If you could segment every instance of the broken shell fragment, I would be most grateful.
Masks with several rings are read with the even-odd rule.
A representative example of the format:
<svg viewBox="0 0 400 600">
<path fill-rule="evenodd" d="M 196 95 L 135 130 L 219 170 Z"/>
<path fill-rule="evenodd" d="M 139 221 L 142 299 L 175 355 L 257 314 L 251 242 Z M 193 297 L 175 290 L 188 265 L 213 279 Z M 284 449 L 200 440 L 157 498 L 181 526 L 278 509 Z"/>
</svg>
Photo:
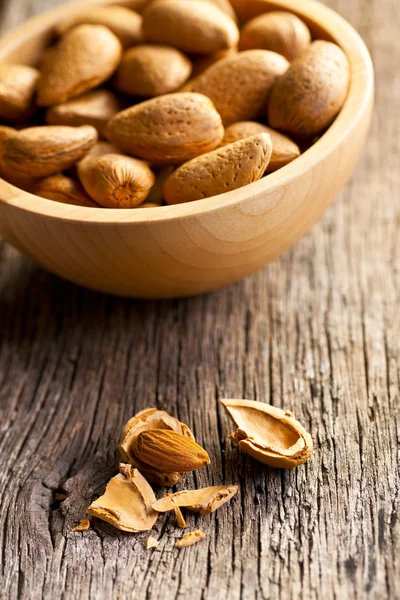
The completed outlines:
<svg viewBox="0 0 400 600">
<path fill-rule="evenodd" d="M 86 518 L 85 518 L 75 527 L 72 530 L 72 532 L 84 532 L 89 530 L 90 528 L 90 519 Z"/>
<path fill-rule="evenodd" d="M 144 545 L 146 549 L 151 549 L 156 548 L 159 546 L 159 542 L 154 538 L 155 537 L 149 536 L 146 540 Z"/>
<path fill-rule="evenodd" d="M 140 472 L 129 465 L 120 464 L 120 473 L 111 479 L 107 485 L 105 493 L 88 507 L 87 513 L 106 521 L 121 531 L 133 532 L 150 531 L 157 519 L 158 514 L 152 507 L 155 501 L 155 495 L 150 485 Z"/>
<path fill-rule="evenodd" d="M 183 548 L 191 546 L 195 544 L 205 538 L 205 533 L 199 530 L 195 530 L 195 531 L 185 534 L 182 539 L 178 540 L 176 543 L 176 547 L 180 549 Z"/>
<path fill-rule="evenodd" d="M 170 415 L 165 411 L 161 411 L 155 408 L 148 408 L 139 412 L 126 423 L 119 446 L 119 450 L 125 462 L 129 463 L 138 469 L 145 476 L 148 481 L 161 485 L 170 486 L 174 485 L 179 482 L 184 473 L 182 472 L 163 472 L 160 468 L 151 466 L 146 460 L 140 460 L 134 451 L 134 443 L 137 437 L 144 431 L 159 430 L 174 431 L 194 441 L 194 436 L 189 427 Z"/>
<path fill-rule="evenodd" d="M 313 445 L 311 436 L 294 417 L 293 413 L 279 409 L 265 403 L 247 400 L 225 399 L 222 403 L 231 417 L 235 422 L 238 428 L 230 436 L 234 443 L 253 458 L 272 467 L 283 468 L 294 468 L 306 462 L 309 458 L 312 451 Z"/>
<path fill-rule="evenodd" d="M 173 494 L 168 494 L 153 504 L 153 508 L 159 512 L 166 512 L 175 509 L 175 506 L 188 508 L 188 510 L 202 514 L 209 514 L 215 511 L 232 498 L 238 492 L 238 486 L 232 485 L 222 485 L 204 488 L 196 490 L 186 490 L 177 492 Z"/>
</svg>

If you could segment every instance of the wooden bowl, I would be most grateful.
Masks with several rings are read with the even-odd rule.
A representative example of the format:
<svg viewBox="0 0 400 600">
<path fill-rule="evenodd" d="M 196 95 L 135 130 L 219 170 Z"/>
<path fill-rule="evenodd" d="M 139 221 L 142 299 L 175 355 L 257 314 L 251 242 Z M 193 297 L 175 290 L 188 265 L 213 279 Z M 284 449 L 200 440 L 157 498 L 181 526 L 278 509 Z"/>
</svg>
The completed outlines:
<svg viewBox="0 0 400 600">
<path fill-rule="evenodd" d="M 199 294 L 236 281 L 253 272 L 276 258 L 296 242 L 322 214 L 341 190 L 353 171 L 364 146 L 371 119 L 374 84 L 373 68 L 368 51 L 357 32 L 338 14 L 314 0 L 272 0 L 265 2 L 267 9 L 287 9 L 298 15 L 307 22 L 315 37 L 336 41 L 346 53 L 351 65 L 351 85 L 345 105 L 333 125 L 310 149 L 289 165 L 259 181 L 240 189 L 211 198 L 186 204 L 156 208 L 127 210 L 76 207 L 36 197 L 0 180 L 0 236 L 47 269 L 73 282 L 92 289 L 126 296 L 159 298 Z M 53 25 L 67 15 L 82 10 L 81 0 L 70 5 L 56 9 L 32 19 L 3 38 L 0 44 L 0 62 L 34 64 L 51 37 Z M 146 0 L 130 0 L 117 3 L 134 6 L 146 4 Z M 93 4 L 116 4 L 108 0 L 88 0 Z"/>
</svg>

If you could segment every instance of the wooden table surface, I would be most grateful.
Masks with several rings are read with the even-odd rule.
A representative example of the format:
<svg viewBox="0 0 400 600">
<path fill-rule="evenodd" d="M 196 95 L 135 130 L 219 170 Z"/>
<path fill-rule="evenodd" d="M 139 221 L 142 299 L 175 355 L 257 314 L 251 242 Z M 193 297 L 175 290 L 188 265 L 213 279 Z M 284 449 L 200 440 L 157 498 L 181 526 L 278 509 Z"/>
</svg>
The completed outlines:
<svg viewBox="0 0 400 600">
<path fill-rule="evenodd" d="M 335 205 L 294 249 L 255 276 L 218 292 L 190 300 L 154 302 L 124 300 L 95 294 L 60 280 L 37 267 L 6 244 L 0 244 L 0 469 L 2 505 L 0 513 L 1 599 L 217 599 L 363 599 L 400 598 L 400 484 L 399 479 L 400 423 L 399 408 L 400 352 L 400 167 L 400 14 L 397 0 L 326 0 L 357 27 L 371 50 L 377 73 L 377 105 L 372 132 L 359 168 Z M 189 424 L 211 455 L 212 466 L 187 477 L 187 486 L 237 482 L 241 489 L 231 503 L 211 516 L 189 516 L 188 525 L 206 531 L 206 540 L 188 550 L 179 551 L 173 546 L 180 533 L 171 517 L 160 518 L 152 535 L 161 540 L 158 551 L 144 550 L 145 535 L 123 534 L 98 521 L 88 533 L 71 533 L 91 499 L 102 489 L 118 463 L 116 447 L 124 422 L 139 409 L 157 404 Z M 312 434 L 316 447 L 307 466 L 287 472 L 266 468 L 238 452 L 227 438 L 232 428 L 219 403 L 221 397 L 248 397 L 291 408 Z M 4 0 L 0 3 L 3 32 L 31 15 L 61 2 L 54 0 Z M 68 494 L 62 503 L 57 493 Z"/>
</svg>

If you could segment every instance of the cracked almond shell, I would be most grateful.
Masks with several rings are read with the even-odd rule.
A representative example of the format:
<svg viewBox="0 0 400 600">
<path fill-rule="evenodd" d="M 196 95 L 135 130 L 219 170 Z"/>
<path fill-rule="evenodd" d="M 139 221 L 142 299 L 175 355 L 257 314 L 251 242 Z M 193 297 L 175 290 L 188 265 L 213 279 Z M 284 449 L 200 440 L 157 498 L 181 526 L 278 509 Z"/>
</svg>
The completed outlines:
<svg viewBox="0 0 400 600">
<path fill-rule="evenodd" d="M 163 498 L 159 499 L 152 507 L 159 512 L 167 512 L 175 509 L 176 506 L 180 507 L 184 507 L 192 511 L 201 514 L 210 514 L 215 511 L 232 498 L 238 492 L 238 486 L 230 485 L 222 485 L 218 486 L 213 486 L 196 490 L 185 490 L 177 492 L 173 494 L 168 494 Z"/>
<path fill-rule="evenodd" d="M 125 94 L 141 97 L 148 98 L 173 92 L 182 86 L 190 77 L 192 69 L 192 63 L 182 52 L 170 46 L 144 44 L 129 49 L 124 54 L 114 78 L 114 88 Z"/>
<path fill-rule="evenodd" d="M 294 417 L 293 413 L 279 409 L 265 403 L 246 400 L 226 399 L 221 401 L 228 413 L 238 427 L 230 436 L 234 443 L 245 452 L 258 461 L 273 467 L 282 468 L 294 468 L 306 462 L 310 456 L 313 448 L 312 437 Z"/>
<path fill-rule="evenodd" d="M 14 177 L 29 178 L 40 178 L 55 174 L 68 168 L 84 156 L 97 140 L 97 132 L 93 127 L 87 125 L 80 127 L 54 126 L 31 127 L 14 133 L 6 138 L 1 145 L 1 163 L 2 171 L 10 174 Z"/>
<path fill-rule="evenodd" d="M 274 52 L 263 50 L 249 50 L 223 58 L 210 67 L 196 79 L 192 88 L 193 92 L 203 94 L 211 99 L 225 126 L 229 125 L 237 121 L 256 120 L 264 114 L 267 108 L 270 92 L 276 80 L 285 73 L 289 66 L 289 62 L 282 56 Z"/>
<path fill-rule="evenodd" d="M 129 465 L 120 464 L 120 473 L 111 479 L 107 485 L 105 493 L 88 507 L 87 513 L 109 523 L 119 530 L 133 533 L 151 530 L 159 515 L 152 507 L 155 501 L 155 496 L 152 488 L 140 472 Z"/>
<path fill-rule="evenodd" d="M 282 11 L 273 11 L 257 17 L 248 22 L 242 29 L 239 45 L 239 50 L 260 49 L 271 50 L 282 55 L 290 62 L 308 48 L 311 42 L 311 35 L 309 30 L 305 23 L 295 15 L 291 13 Z"/>
<path fill-rule="evenodd" d="M 114 94 L 108 90 L 102 89 L 88 92 L 78 98 L 72 99 L 62 104 L 54 106 L 47 110 L 46 115 L 46 122 L 50 125 L 66 125 L 70 126 L 93 125 L 101 136 L 105 128 L 110 119 L 122 109 L 122 104 Z"/>
<path fill-rule="evenodd" d="M 61 203 L 79 206 L 94 207 L 98 207 L 86 193 L 81 184 L 70 177 L 60 174 L 56 174 L 42 179 L 36 182 L 30 190 L 30 192 L 38 196 Z"/>
<path fill-rule="evenodd" d="M 150 408 L 142 410 L 138 413 L 127 422 L 124 428 L 119 446 L 120 453 L 124 460 L 139 469 L 148 481 L 161 485 L 170 486 L 174 485 L 180 481 L 184 474 L 183 472 L 166 473 L 148 464 L 146 460 L 142 461 L 137 457 L 134 451 L 134 443 L 137 437 L 144 431 L 159 430 L 165 430 L 174 431 L 194 441 L 194 436 L 188 426 L 170 415 L 165 411 L 161 411 L 155 408 Z"/>
<path fill-rule="evenodd" d="M 269 162 L 272 150 L 271 138 L 268 134 L 262 133 L 224 146 L 207 154 L 198 157 L 184 164 L 171 174 L 165 183 L 163 191 L 164 199 L 168 204 L 176 204 L 198 200 L 218 195 L 244 186 L 260 179 L 264 174 Z"/>
<path fill-rule="evenodd" d="M 309 138 L 319 135 L 331 124 L 341 109 L 346 98 L 349 85 L 350 70 L 348 61 L 346 56 L 339 46 L 330 42 L 318 40 L 312 43 L 304 53 L 292 62 L 290 68 L 275 84 L 270 95 L 268 110 L 268 119 L 270 126 L 283 132 L 302 138 Z"/>
<path fill-rule="evenodd" d="M 37 92 L 37 101 L 40 106 L 50 106 L 63 103 L 85 92 L 98 86 L 111 76 L 119 64 L 122 54 L 122 47 L 117 37 L 107 28 L 101 25 L 80 25 L 67 32 L 54 48 L 44 64 L 41 76 L 38 83 Z"/>
<path fill-rule="evenodd" d="M 0 64 L 0 118 L 9 121 L 18 121 L 29 118 L 36 111 L 35 94 L 37 85 L 40 75 L 38 70 L 30 66 L 14 64 Z"/>
<path fill-rule="evenodd" d="M 88 194 L 96 203 L 106 208 L 132 208 L 141 204 L 147 197 L 155 181 L 155 176 L 147 164 L 141 160 L 119 154 L 106 154 L 99 156 L 89 155 L 80 161 L 77 168 L 80 181 Z"/>
<path fill-rule="evenodd" d="M 122 6 L 111 5 L 113 6 L 97 6 L 84 10 L 80 13 L 69 18 L 65 19 L 56 26 L 56 32 L 62 37 L 66 32 L 79 25 L 88 24 L 105 26 L 117 37 L 124 48 L 128 48 L 142 42 L 143 38 L 141 29 L 142 27 L 142 17 L 134 11 Z"/>
<path fill-rule="evenodd" d="M 239 38 L 239 31 L 234 20 L 213 2 L 205 2 L 201 0 L 156 0 L 143 12 L 143 32 L 147 41 L 174 46 L 187 53 L 204 54 L 211 54 L 237 45 Z"/>
<path fill-rule="evenodd" d="M 266 172 L 271 173 L 291 162 L 300 155 L 300 150 L 297 144 L 288 137 L 280 133 L 269 127 L 257 122 L 251 121 L 246 121 L 242 122 L 238 122 L 226 128 L 224 137 L 220 146 L 226 145 L 247 137 L 261 133 L 266 133 L 270 135 L 272 144 L 272 154 Z"/>
<path fill-rule="evenodd" d="M 125 152 L 157 164 L 166 165 L 179 164 L 212 150 L 219 145 L 223 137 L 224 131 L 220 116 L 209 98 L 201 94 L 185 93 L 176 93 L 157 97 L 126 109 L 112 118 L 106 129 L 106 135 L 109 140 Z"/>
<path fill-rule="evenodd" d="M 203 539 L 205 538 L 205 533 L 199 530 L 195 530 L 195 531 L 187 533 L 181 539 L 176 542 L 176 547 L 180 549 L 183 548 L 191 546 L 197 543 Z"/>
</svg>

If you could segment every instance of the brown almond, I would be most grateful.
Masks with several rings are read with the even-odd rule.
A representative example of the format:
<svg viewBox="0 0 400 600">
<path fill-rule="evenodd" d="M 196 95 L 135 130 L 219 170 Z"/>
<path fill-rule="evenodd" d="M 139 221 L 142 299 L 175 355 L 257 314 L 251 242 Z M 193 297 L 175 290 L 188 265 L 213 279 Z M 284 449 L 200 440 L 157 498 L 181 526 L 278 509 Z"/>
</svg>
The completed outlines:
<svg viewBox="0 0 400 600">
<path fill-rule="evenodd" d="M 225 130 L 225 134 L 220 146 L 223 146 L 237 141 L 244 138 L 261 133 L 266 133 L 270 135 L 272 143 L 272 154 L 267 169 L 267 173 L 274 172 L 292 161 L 300 155 L 300 148 L 290 138 L 280 133 L 269 127 L 257 122 L 251 121 L 245 121 L 243 122 L 238 122 L 230 126 Z"/>
<path fill-rule="evenodd" d="M 58 126 L 42 126 L 29 128 L 16 132 L 5 139 L 2 144 L 1 161 L 3 169 L 15 177 L 28 177 L 36 179 L 58 173 L 68 168 L 85 155 L 90 148 L 97 140 L 97 131 L 91 126 L 74 127 Z"/>
<path fill-rule="evenodd" d="M 238 18 L 241 23 L 245 23 L 251 19 L 255 18 L 255 17 L 265 13 L 271 9 L 271 4 L 269 0 L 230 0 L 230 2 L 233 7 Z"/>
<path fill-rule="evenodd" d="M 35 93 L 40 74 L 38 70 L 30 66 L 13 64 L 0 64 L 0 119 L 4 119 L 8 121 L 14 121 L 23 120 L 30 117 L 34 113 L 36 108 L 34 98 Z"/>
<path fill-rule="evenodd" d="M 190 76 L 192 69 L 192 63 L 182 52 L 170 46 L 160 45 L 149 45 L 145 44 L 134 47 L 125 52 L 114 79 L 115 88 L 122 93 L 142 97 L 152 97 L 173 92 L 182 86 Z"/>
<path fill-rule="evenodd" d="M 103 520 L 120 530 L 133 533 L 151 530 L 159 515 L 152 507 L 156 499 L 152 488 L 140 472 L 129 465 L 120 464 L 120 473 L 111 479 L 107 485 L 105 493 L 88 507 L 87 513 Z"/>
<path fill-rule="evenodd" d="M 149 408 L 141 411 L 129 420 L 125 425 L 119 447 L 119 450 L 124 460 L 139 469 L 146 478 L 150 482 L 165 486 L 170 486 L 174 485 L 180 481 L 184 474 L 183 472 L 166 473 L 138 458 L 134 450 L 136 438 L 144 431 L 148 431 L 164 429 L 170 431 L 174 431 L 194 441 L 194 436 L 188 426 L 164 411 L 157 410 L 156 408 Z"/>
<path fill-rule="evenodd" d="M 171 175 L 175 168 L 170 166 L 171 167 L 164 167 L 160 169 L 156 176 L 156 180 L 146 200 L 146 202 L 141 205 L 142 208 L 149 207 L 161 206 L 163 203 L 163 187 L 167 178 Z"/>
<path fill-rule="evenodd" d="M 210 67 L 217 62 L 224 58 L 237 54 L 238 51 L 237 48 L 229 48 L 231 49 L 224 50 L 208 55 L 202 55 L 196 56 L 193 60 L 193 66 L 192 77 L 196 77 L 196 78 L 204 72 Z"/>
<path fill-rule="evenodd" d="M 242 28 L 239 45 L 239 50 L 261 49 L 270 50 L 282 55 L 289 61 L 291 61 L 307 49 L 311 42 L 311 35 L 309 30 L 305 23 L 295 15 L 291 13 L 282 11 L 272 11 L 251 20 Z"/>
<path fill-rule="evenodd" d="M 258 461 L 276 468 L 294 468 L 306 462 L 310 456 L 313 448 L 312 437 L 295 418 L 292 412 L 279 409 L 265 403 L 247 400 L 226 399 L 221 402 L 238 428 L 230 436 L 234 443 L 245 452 Z"/>
<path fill-rule="evenodd" d="M 166 181 L 163 192 L 165 201 L 169 204 L 176 204 L 198 200 L 218 195 L 244 186 L 261 178 L 265 172 L 269 162 L 272 150 L 271 136 L 262 133 L 225 146 L 207 154 L 198 157 L 184 164 L 175 171 Z"/>
<path fill-rule="evenodd" d="M 287 72 L 277 81 L 272 90 L 269 102 L 268 113 L 268 118 L 270 126 L 281 131 L 303 138 L 318 136 L 331 124 L 341 109 L 346 98 L 349 85 L 349 65 L 346 55 L 337 45 L 326 41 L 314 41 L 303 54 L 293 61 Z"/>
<path fill-rule="evenodd" d="M 87 153 L 86 156 L 100 156 L 106 154 L 121 154 L 120 149 L 116 146 L 108 142 L 101 140 L 94 144 Z"/>
<path fill-rule="evenodd" d="M 56 32 L 62 37 L 66 32 L 79 25 L 102 25 L 107 27 L 119 40 L 124 48 L 128 48 L 137 44 L 142 43 L 143 39 L 141 30 L 142 24 L 142 18 L 139 14 L 128 8 L 120 6 L 113 5 L 111 6 L 97 6 L 86 9 L 82 12 L 69 18 L 65 18 L 56 27 Z"/>
<path fill-rule="evenodd" d="M 67 32 L 59 42 L 43 65 L 43 70 L 38 83 L 38 96 L 37 101 L 40 106 L 50 106 L 63 103 L 98 86 L 112 75 L 119 63 L 122 55 L 122 47 L 117 37 L 108 29 L 101 25 L 80 25 Z"/>
<path fill-rule="evenodd" d="M 36 182 L 35 183 L 30 190 L 31 193 L 44 198 L 58 202 L 68 204 L 79 206 L 94 207 L 98 207 L 86 193 L 81 184 L 73 179 L 62 174 L 56 174 L 42 179 Z"/>
<path fill-rule="evenodd" d="M 92 199 L 100 205 L 107 208 L 132 208 L 142 203 L 147 197 L 156 177 L 146 163 L 141 160 L 119 154 L 106 154 L 99 156 L 87 156 L 78 163 L 78 176 L 86 191 Z"/>
<path fill-rule="evenodd" d="M 102 89 L 87 92 L 87 93 L 79 97 L 53 107 L 47 110 L 46 115 L 46 122 L 50 125 L 62 125 L 77 126 L 86 124 L 95 127 L 101 136 L 105 127 L 110 119 L 116 114 L 122 110 L 122 104 L 112 92 Z"/>
<path fill-rule="evenodd" d="M 0 125 L 0 143 L 6 139 L 8 137 L 16 132 L 16 131 L 14 128 L 2 125 Z"/>
<path fill-rule="evenodd" d="M 125 152 L 144 159 L 156 164 L 178 164 L 216 148 L 222 140 L 224 131 L 220 116 L 210 100 L 203 95 L 190 93 L 177 93 L 154 98 L 127 109 L 116 115 L 110 122 L 106 130 L 107 138 Z"/>
<path fill-rule="evenodd" d="M 198 444 L 193 440 L 181 434 L 174 431 L 161 429 L 141 432 L 133 441 L 133 450 L 138 459 L 159 470 L 166 473 L 177 472 L 188 472 L 202 467 L 210 463 L 209 457 L 206 451 Z"/>
<path fill-rule="evenodd" d="M 143 31 L 146 39 L 151 42 L 166 44 L 174 46 L 185 52 L 203 54 L 211 54 L 237 45 L 239 38 L 239 31 L 233 19 L 216 5 L 208 1 L 198 0 L 156 0 L 143 12 Z"/>
<path fill-rule="evenodd" d="M 238 121 L 255 120 L 265 113 L 271 89 L 275 82 L 289 67 L 288 61 L 282 56 L 276 53 L 265 50 L 250 50 L 222 59 L 213 65 L 198 77 L 193 87 L 193 91 L 208 96 L 212 101 L 226 126 Z"/>
</svg>

